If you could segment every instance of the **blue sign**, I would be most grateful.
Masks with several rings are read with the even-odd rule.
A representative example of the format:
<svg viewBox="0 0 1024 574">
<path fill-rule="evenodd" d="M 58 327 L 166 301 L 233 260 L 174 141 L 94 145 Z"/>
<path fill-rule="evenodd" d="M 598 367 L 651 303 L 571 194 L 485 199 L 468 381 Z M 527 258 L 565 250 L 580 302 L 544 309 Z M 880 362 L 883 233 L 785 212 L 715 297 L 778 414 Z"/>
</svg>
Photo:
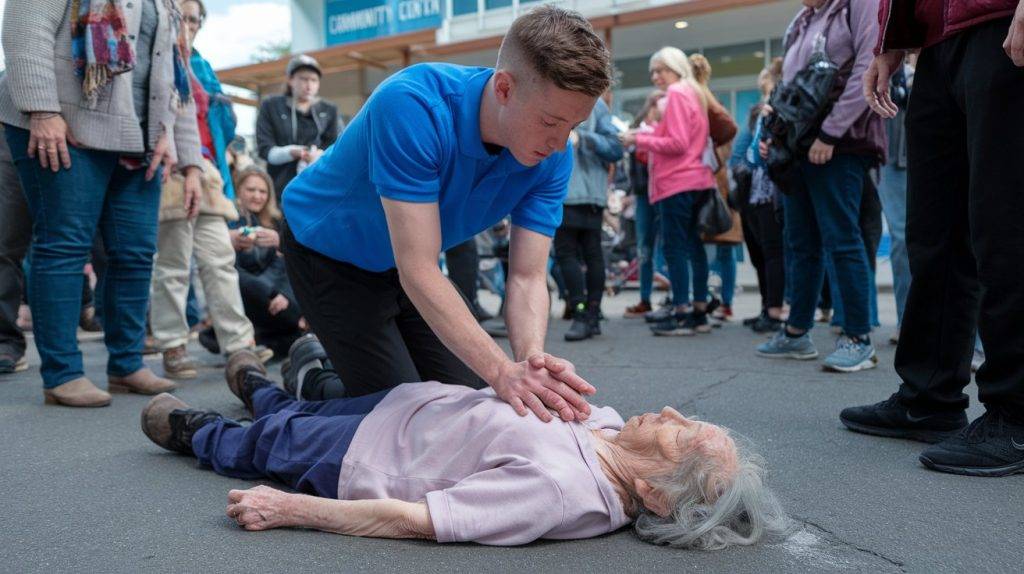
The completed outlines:
<svg viewBox="0 0 1024 574">
<path fill-rule="evenodd" d="M 440 27 L 444 16 L 444 0 L 325 0 L 326 45 L 334 45 L 387 36 L 425 29 Z"/>
</svg>

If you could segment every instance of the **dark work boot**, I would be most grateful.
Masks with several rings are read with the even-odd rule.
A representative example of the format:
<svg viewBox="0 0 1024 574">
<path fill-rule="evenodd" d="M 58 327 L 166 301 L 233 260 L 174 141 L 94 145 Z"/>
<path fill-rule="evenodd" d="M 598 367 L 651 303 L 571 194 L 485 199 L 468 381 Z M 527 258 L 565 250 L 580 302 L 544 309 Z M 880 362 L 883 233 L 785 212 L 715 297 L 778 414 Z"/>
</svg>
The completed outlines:
<svg viewBox="0 0 1024 574">
<path fill-rule="evenodd" d="M 187 404 L 167 393 L 155 396 L 144 409 L 141 415 L 141 424 L 144 434 L 158 445 L 173 452 L 190 455 L 194 454 L 191 441 L 195 433 L 203 426 L 223 417 L 216 412 L 189 409 Z"/>
<path fill-rule="evenodd" d="M 579 303 L 576 307 L 573 314 L 573 321 L 569 329 L 564 335 L 565 341 L 581 341 L 593 337 L 591 313 L 586 310 L 585 304 Z"/>
</svg>

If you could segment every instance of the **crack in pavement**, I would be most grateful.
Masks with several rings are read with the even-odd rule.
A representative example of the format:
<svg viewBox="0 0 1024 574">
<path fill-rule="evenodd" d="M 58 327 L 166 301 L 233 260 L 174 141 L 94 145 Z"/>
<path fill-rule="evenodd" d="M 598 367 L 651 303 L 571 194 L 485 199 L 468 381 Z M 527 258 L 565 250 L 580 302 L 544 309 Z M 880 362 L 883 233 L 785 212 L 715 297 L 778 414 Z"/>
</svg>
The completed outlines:
<svg viewBox="0 0 1024 574">
<path fill-rule="evenodd" d="M 705 398 L 715 389 L 734 380 L 739 377 L 741 373 L 735 371 L 733 374 L 723 379 L 704 387 L 699 390 L 690 398 L 679 405 L 679 409 L 695 406 L 697 401 Z"/>
<path fill-rule="evenodd" d="M 870 555 L 880 559 L 898 568 L 900 572 L 907 572 L 905 565 L 903 562 L 887 556 L 881 553 L 858 545 L 852 542 L 843 539 L 837 533 L 830 529 L 825 527 L 818 523 L 809 519 L 794 516 L 792 517 L 806 526 L 810 526 L 826 534 L 826 540 L 842 545 L 855 550 L 858 552 Z"/>
</svg>

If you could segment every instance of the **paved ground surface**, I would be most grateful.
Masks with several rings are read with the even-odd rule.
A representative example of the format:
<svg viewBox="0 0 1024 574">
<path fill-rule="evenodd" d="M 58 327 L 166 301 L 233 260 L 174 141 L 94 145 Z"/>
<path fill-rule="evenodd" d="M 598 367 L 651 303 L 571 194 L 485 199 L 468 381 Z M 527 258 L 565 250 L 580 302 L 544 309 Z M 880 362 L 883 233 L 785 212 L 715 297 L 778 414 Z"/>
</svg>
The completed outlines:
<svg viewBox="0 0 1024 574">
<path fill-rule="evenodd" d="M 881 366 L 875 371 L 845 376 L 824 374 L 815 362 L 767 362 L 752 355 L 759 337 L 733 324 L 694 339 L 654 339 L 638 321 L 618 318 L 636 294 L 626 293 L 605 303 L 609 320 L 600 339 L 569 346 L 560 338 L 567 324 L 552 320 L 549 349 L 572 360 L 600 391 L 594 403 L 615 405 L 625 417 L 669 404 L 682 411 L 729 427 L 753 441 L 771 466 L 770 482 L 802 528 L 790 541 L 767 546 L 708 553 L 663 549 L 640 543 L 629 530 L 586 541 L 538 543 L 520 549 L 361 539 L 304 531 L 242 532 L 224 515 L 227 490 L 253 485 L 196 468 L 193 460 L 163 452 L 141 435 L 137 417 L 147 398 L 117 395 L 112 406 L 98 411 L 43 407 L 35 351 L 29 372 L 0 379 L 0 572 L 198 572 L 202 571 L 475 572 L 879 572 L 1019 572 L 1024 541 L 1024 476 L 1002 479 L 970 479 L 928 472 L 916 462 L 921 444 L 856 435 L 843 429 L 836 416 L 840 407 L 883 399 L 895 388 L 891 346 L 880 344 Z M 219 368 L 224 364 L 195 345 L 192 352 L 205 363 L 201 380 L 184 384 L 178 395 L 189 402 L 241 416 L 242 411 L 225 388 Z M 84 342 L 88 375 L 103 384 L 105 356 L 101 342 Z M 885 323 L 877 339 L 886 339 L 892 324 L 891 296 L 883 296 Z M 756 298 L 746 294 L 736 303 L 742 317 L 753 311 Z M 815 342 L 823 352 L 832 346 L 832 336 L 818 328 Z"/>
</svg>

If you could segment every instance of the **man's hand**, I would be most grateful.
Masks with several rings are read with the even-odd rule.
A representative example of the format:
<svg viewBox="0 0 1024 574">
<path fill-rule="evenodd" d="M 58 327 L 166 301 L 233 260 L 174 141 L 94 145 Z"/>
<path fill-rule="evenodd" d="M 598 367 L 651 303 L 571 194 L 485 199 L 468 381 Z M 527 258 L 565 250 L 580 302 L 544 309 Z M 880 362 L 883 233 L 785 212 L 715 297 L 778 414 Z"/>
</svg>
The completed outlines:
<svg viewBox="0 0 1024 574">
<path fill-rule="evenodd" d="M 251 531 L 261 531 L 291 525 L 291 507 L 290 500 L 294 495 L 262 485 L 248 490 L 231 490 L 228 495 L 227 516 L 235 520 L 239 526 Z"/>
<path fill-rule="evenodd" d="M 71 160 L 68 145 L 79 146 L 78 142 L 73 137 L 63 117 L 59 113 L 43 112 L 32 114 L 30 121 L 30 135 L 27 152 L 29 158 L 38 158 L 41 167 L 56 172 L 62 167 L 66 169 L 71 169 Z"/>
<path fill-rule="evenodd" d="M 832 159 L 834 151 L 834 146 L 823 142 L 819 139 L 815 139 L 808 153 L 808 158 L 811 163 L 815 165 L 823 165 Z"/>
<path fill-rule="evenodd" d="M 904 57 L 904 51 L 890 51 L 876 56 L 865 73 L 863 79 L 863 95 L 870 108 L 883 118 L 890 119 L 896 116 L 898 108 L 891 98 L 890 89 L 890 80 L 892 75 L 902 64 Z"/>
<path fill-rule="evenodd" d="M 1024 0 L 1018 4 L 1017 9 L 1010 26 L 1007 37 L 1003 44 L 1003 49 L 1017 67 L 1024 67 Z"/>
<path fill-rule="evenodd" d="M 555 410 L 564 421 L 585 420 L 589 415 L 590 407 L 580 393 L 594 388 L 584 382 L 579 390 L 558 378 L 545 367 L 535 367 L 532 363 L 537 361 L 524 361 L 516 363 L 508 362 L 499 370 L 498 379 L 491 384 L 499 397 L 511 405 L 520 416 L 526 416 L 531 410 L 544 422 L 550 422 L 553 418 L 547 408 Z M 562 376 L 575 382 L 571 365 L 563 368 Z"/>
<path fill-rule="evenodd" d="M 202 190 L 202 169 L 196 166 L 189 166 L 185 171 L 185 175 L 183 184 L 184 198 L 184 207 L 188 219 L 193 219 L 197 217 L 199 213 Z"/>
<path fill-rule="evenodd" d="M 278 294 L 270 300 L 268 307 L 268 311 L 270 315 L 275 316 L 289 307 L 289 301 L 283 294 Z"/>
<path fill-rule="evenodd" d="M 146 181 L 151 181 L 155 175 L 158 168 L 163 164 L 162 183 L 167 182 L 176 164 L 176 160 L 170 152 L 170 145 L 168 137 L 165 132 L 159 138 L 153 151 L 149 166 L 144 177 Z"/>
</svg>

